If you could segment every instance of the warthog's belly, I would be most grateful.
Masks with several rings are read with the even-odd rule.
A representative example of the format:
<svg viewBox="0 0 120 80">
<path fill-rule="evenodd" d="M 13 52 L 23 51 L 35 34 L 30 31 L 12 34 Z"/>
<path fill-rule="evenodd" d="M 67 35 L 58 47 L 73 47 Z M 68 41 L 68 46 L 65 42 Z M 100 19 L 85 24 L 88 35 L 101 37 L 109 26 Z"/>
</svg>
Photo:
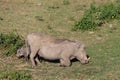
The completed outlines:
<svg viewBox="0 0 120 80">
<path fill-rule="evenodd" d="M 40 50 L 40 56 L 46 59 L 53 60 L 59 59 L 61 56 L 60 55 L 62 51 L 62 49 L 56 47 L 52 47 L 46 46 L 44 48 L 43 46 Z"/>
</svg>

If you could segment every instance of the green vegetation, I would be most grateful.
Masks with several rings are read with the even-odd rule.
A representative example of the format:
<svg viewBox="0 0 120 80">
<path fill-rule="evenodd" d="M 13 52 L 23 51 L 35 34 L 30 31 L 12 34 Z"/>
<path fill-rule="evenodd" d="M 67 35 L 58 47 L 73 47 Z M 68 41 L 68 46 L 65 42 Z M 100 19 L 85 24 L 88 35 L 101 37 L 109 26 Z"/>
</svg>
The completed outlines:
<svg viewBox="0 0 120 80">
<path fill-rule="evenodd" d="M 70 4 L 69 0 L 63 0 L 63 4 L 65 5 L 69 5 Z"/>
<path fill-rule="evenodd" d="M 102 5 L 98 7 L 95 6 L 95 3 L 92 3 L 89 9 L 85 11 L 85 13 L 82 18 L 81 18 L 77 21 L 76 22 L 73 28 L 73 30 L 95 30 L 98 26 L 102 26 L 102 24 L 104 24 L 109 21 L 116 19 L 120 19 L 120 3 L 116 2 L 112 3 L 109 3 Z"/>
<path fill-rule="evenodd" d="M 23 79 L 29 80 L 33 80 L 31 79 L 38 80 L 120 80 L 120 27 L 119 10 L 117 10 L 119 6 L 120 0 L 93 0 L 79 0 L 0 0 L 0 6 L 1 4 L 0 11 L 0 80 L 10 80 L 12 77 L 12 80 L 25 80 Z M 86 48 L 86 53 L 91 57 L 90 62 L 89 64 L 83 65 L 78 62 L 79 61 L 72 62 L 72 66 L 70 67 L 58 67 L 58 63 L 43 61 L 42 60 L 41 64 L 34 68 L 31 67 L 31 62 L 30 60 L 26 62 L 24 59 L 19 59 L 14 55 L 17 48 L 21 46 L 24 42 L 23 40 L 25 39 L 27 34 L 31 33 L 32 32 L 40 32 L 60 38 L 65 38 L 73 40 L 77 40 L 85 44 Z M 74 31 L 71 31 L 71 27 L 72 29 L 75 22 L 76 23 L 80 21 L 81 21 L 83 26 L 88 25 L 86 26 L 92 27 L 89 25 L 93 24 L 92 28 L 88 29 L 85 27 L 83 28 L 88 30 L 85 31 L 80 31 L 82 30 L 78 27 L 74 27 L 78 30 Z M 5 54 L 6 50 L 13 50 L 9 52 L 7 57 L 3 57 L 2 55 L 7 55 L 7 54 Z M 112 14 L 115 14 L 114 17 L 112 17 Z M 13 30 L 14 30 L 18 31 L 14 33 Z M 107 8 L 109 5 L 110 9 Z M 24 38 L 20 37 L 23 36 Z M 83 19 L 83 21 L 80 20 Z M 94 31 L 89 31 L 92 30 Z"/>
<path fill-rule="evenodd" d="M 8 56 L 16 53 L 17 49 L 23 45 L 24 43 L 24 42 L 18 34 L 13 32 L 11 32 L 6 34 L 0 33 L 0 48 L 3 49 L 4 53 L 3 51 L 3 55 Z"/>
<path fill-rule="evenodd" d="M 18 72 L 12 72 L 0 71 L 0 80 L 33 80 L 33 78 L 31 77 L 32 76 L 28 74 L 24 72 L 19 71 L 21 72 L 16 71 Z"/>
</svg>

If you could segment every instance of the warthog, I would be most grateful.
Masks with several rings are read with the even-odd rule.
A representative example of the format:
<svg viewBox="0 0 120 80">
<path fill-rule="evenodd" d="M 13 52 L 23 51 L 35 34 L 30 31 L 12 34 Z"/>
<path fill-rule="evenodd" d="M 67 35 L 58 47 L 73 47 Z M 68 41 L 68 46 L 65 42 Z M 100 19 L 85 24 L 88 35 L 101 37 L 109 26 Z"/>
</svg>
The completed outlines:
<svg viewBox="0 0 120 80">
<path fill-rule="evenodd" d="M 17 50 L 17 52 L 16 56 L 19 58 L 25 58 L 26 61 L 28 61 L 31 51 L 29 46 L 23 46 Z M 39 59 L 39 55 L 37 55 L 35 59 L 35 61 L 39 64 L 40 64 Z"/>
<path fill-rule="evenodd" d="M 70 66 L 71 62 L 69 61 L 72 60 L 74 58 L 78 59 L 81 63 L 86 64 L 84 63 L 88 63 L 90 58 L 88 58 L 84 48 L 84 45 L 80 43 L 77 41 L 73 41 L 65 39 L 57 39 L 50 36 L 45 35 L 41 33 L 32 33 L 27 36 L 27 41 L 30 47 L 31 51 L 30 55 L 30 59 L 32 63 L 33 66 L 35 66 L 35 61 L 37 53 L 40 57 L 41 57 L 45 59 L 52 60 L 54 60 L 59 59 L 60 61 L 60 65 L 63 66 Z"/>
<path fill-rule="evenodd" d="M 28 60 L 30 53 L 30 48 L 27 46 L 23 46 L 17 50 L 17 54 L 15 55 L 19 58 L 20 58 L 24 57 L 27 61 Z"/>
</svg>

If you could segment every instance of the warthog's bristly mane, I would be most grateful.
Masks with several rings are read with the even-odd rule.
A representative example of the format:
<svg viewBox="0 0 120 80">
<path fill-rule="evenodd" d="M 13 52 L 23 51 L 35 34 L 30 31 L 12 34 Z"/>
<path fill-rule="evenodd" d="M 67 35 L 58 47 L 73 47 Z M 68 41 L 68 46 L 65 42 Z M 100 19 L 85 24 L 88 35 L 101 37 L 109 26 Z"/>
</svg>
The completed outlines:
<svg viewBox="0 0 120 80">
<path fill-rule="evenodd" d="M 54 43 L 58 43 L 58 44 L 65 41 L 72 42 L 76 42 L 68 39 L 56 39 L 55 38 Z"/>
</svg>

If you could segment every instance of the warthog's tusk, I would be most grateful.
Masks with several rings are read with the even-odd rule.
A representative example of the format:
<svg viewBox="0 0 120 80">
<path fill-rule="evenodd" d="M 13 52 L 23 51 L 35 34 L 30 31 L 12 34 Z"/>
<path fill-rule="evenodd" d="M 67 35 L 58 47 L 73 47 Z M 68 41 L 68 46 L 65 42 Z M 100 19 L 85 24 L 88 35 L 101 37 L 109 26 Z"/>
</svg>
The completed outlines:
<svg viewBox="0 0 120 80">
<path fill-rule="evenodd" d="M 90 57 L 87 59 L 90 60 Z"/>
</svg>

